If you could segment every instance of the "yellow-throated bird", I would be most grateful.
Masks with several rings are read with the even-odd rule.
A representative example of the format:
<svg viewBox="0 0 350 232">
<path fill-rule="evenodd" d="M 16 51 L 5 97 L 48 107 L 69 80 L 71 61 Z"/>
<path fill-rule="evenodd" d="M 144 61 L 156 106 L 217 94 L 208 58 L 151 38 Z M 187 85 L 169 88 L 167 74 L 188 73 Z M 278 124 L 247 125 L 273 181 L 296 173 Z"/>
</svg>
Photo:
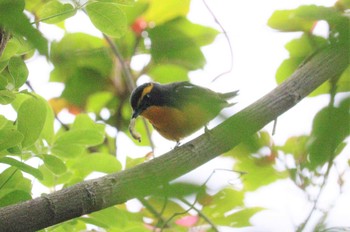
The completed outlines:
<svg viewBox="0 0 350 232">
<path fill-rule="evenodd" d="M 211 120 L 216 117 L 223 108 L 234 105 L 226 101 L 236 96 L 238 91 L 223 93 L 218 93 L 208 89 L 194 85 L 188 82 L 176 82 L 168 84 L 162 84 L 150 82 L 143 84 L 135 89 L 131 95 L 131 105 L 133 109 L 132 120 L 129 128 L 133 137 L 140 140 L 140 136 L 133 130 L 135 119 L 140 115 L 148 119 L 153 126 L 161 135 L 167 139 L 178 142 L 184 137 L 188 136 L 207 124 Z"/>
</svg>

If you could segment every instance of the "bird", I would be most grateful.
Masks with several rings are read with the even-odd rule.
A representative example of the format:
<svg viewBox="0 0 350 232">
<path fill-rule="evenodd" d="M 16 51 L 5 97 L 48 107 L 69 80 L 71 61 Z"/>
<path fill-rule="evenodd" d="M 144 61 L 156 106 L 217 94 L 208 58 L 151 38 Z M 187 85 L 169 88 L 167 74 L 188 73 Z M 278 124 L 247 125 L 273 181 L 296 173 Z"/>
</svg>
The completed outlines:
<svg viewBox="0 0 350 232">
<path fill-rule="evenodd" d="M 166 84 L 162 84 L 154 82 L 145 83 L 139 86 L 132 91 L 130 99 L 130 103 L 133 110 L 129 129 L 133 137 L 140 141 L 141 137 L 134 129 L 135 120 L 140 115 L 148 120 L 152 125 L 156 131 L 166 139 L 174 141 L 179 144 L 180 140 L 192 134 L 201 128 L 204 127 L 221 112 L 222 109 L 232 106 L 235 103 L 229 103 L 228 100 L 238 95 L 238 91 L 234 91 L 225 93 L 219 93 L 203 87 L 198 86 L 186 81 L 181 82 L 174 82 Z"/>
</svg>

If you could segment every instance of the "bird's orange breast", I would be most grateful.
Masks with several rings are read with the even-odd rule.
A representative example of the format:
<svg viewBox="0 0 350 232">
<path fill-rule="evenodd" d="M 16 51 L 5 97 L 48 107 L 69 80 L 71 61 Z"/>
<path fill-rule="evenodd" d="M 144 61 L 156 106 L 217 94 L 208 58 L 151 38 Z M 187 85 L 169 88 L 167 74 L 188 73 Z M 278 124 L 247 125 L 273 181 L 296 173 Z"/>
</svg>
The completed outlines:
<svg viewBox="0 0 350 232">
<path fill-rule="evenodd" d="M 216 116 L 204 111 L 200 107 L 195 105 L 186 106 L 185 110 L 181 110 L 176 108 L 164 106 L 152 106 L 143 111 L 141 115 L 149 120 L 155 129 L 164 137 L 170 140 L 178 141 L 183 138 L 191 134 L 202 127 L 206 124 L 213 118 Z"/>
</svg>

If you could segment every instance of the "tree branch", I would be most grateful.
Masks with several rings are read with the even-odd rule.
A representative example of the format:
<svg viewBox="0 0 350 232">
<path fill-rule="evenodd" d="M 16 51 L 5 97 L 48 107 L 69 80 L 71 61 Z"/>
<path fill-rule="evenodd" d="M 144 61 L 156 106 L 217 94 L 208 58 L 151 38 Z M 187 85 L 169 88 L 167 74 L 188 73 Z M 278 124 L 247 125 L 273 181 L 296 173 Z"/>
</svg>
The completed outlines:
<svg viewBox="0 0 350 232">
<path fill-rule="evenodd" d="M 345 46 L 329 47 L 317 53 L 304 64 L 287 80 L 261 99 L 244 109 L 213 129 L 209 135 L 205 134 L 159 157 L 130 169 L 95 179 L 82 182 L 68 188 L 25 202 L 5 207 L 0 209 L 0 231 L 34 231 L 114 205 L 123 203 L 130 199 L 146 196 L 158 190 L 159 186 L 184 174 L 194 169 L 221 154 L 229 150 L 295 105 L 325 81 L 342 73 L 349 64 L 349 48 Z"/>
</svg>

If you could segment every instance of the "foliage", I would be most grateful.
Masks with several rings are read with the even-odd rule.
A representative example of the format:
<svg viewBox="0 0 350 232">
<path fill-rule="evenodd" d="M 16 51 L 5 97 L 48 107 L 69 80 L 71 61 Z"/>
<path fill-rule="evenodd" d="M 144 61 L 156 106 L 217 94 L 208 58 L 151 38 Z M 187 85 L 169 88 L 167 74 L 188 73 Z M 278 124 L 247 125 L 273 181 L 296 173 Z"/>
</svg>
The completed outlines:
<svg viewBox="0 0 350 232">
<path fill-rule="evenodd" d="M 0 175 L 0 207 L 31 199 L 33 187 L 31 180 L 35 179 L 48 188 L 57 189 L 81 182 L 96 172 L 109 173 L 120 171 L 124 165 L 117 159 L 116 136 L 108 134 L 106 128 L 113 128 L 130 136 L 127 132 L 131 111 L 128 103 L 131 87 L 128 83 L 134 83 L 144 74 L 154 81 L 163 82 L 188 80 L 188 72 L 205 67 L 205 59 L 201 47 L 212 44 L 218 32 L 214 29 L 193 23 L 187 18 L 190 1 L 130 0 L 89 0 L 82 4 L 78 1 L 0 0 L 0 77 L 0 104 L 12 106 L 16 113 L 16 119 L 10 119 L 5 115 L 0 115 L 0 162 L 4 168 Z M 113 207 L 48 228 L 47 231 L 82 231 L 92 225 L 111 231 L 149 231 L 156 227 L 174 231 L 187 231 L 187 227 L 198 227 L 207 226 L 217 231 L 219 226 L 236 227 L 250 227 L 250 218 L 263 209 L 259 207 L 246 207 L 244 200 L 246 194 L 281 179 L 290 179 L 302 190 L 307 193 L 308 187 L 316 185 L 313 181 L 313 176 L 324 176 L 325 181 L 335 159 L 345 146 L 350 132 L 350 98 L 344 99 L 338 104 L 333 103 L 336 92 L 350 92 L 350 71 L 349 67 L 341 77 L 335 77 L 315 91 L 312 95 L 330 94 L 332 101 L 315 116 L 311 134 L 289 138 L 282 147 L 275 145 L 271 136 L 266 132 L 261 132 L 225 155 L 236 160 L 233 169 L 245 172 L 243 187 L 237 190 L 229 186 L 212 195 L 208 193 L 207 182 L 196 185 L 187 183 L 169 183 L 158 194 L 140 200 L 143 209 L 136 213 L 131 212 L 124 204 Z M 270 27 L 284 32 L 301 31 L 302 35 L 286 44 L 290 57 L 283 61 L 276 74 L 277 83 L 283 82 L 313 53 L 330 43 L 347 43 L 349 36 L 349 17 L 345 13 L 350 7 L 349 0 L 339 0 L 334 7 L 302 6 L 296 9 L 276 11 L 267 23 Z M 29 74 L 26 61 L 36 55 L 35 51 L 46 57 L 53 66 L 49 81 L 63 83 L 64 89 L 58 98 L 47 100 L 35 93 L 27 79 Z M 78 12 L 86 14 L 103 36 L 98 37 L 83 33 L 65 33 L 60 41 L 49 41 L 40 27 L 41 24 L 51 24 L 65 30 L 65 20 L 75 16 Z M 53 123 L 57 122 L 64 108 L 76 117 L 70 125 L 61 124 L 55 131 Z M 328 22 L 329 34 L 326 38 L 314 34 L 313 30 L 321 20 Z M 133 69 L 130 64 L 140 55 L 146 55 L 150 59 L 141 70 Z M 127 158 L 125 166 L 129 168 L 145 160 Z M 136 128 L 146 139 L 147 131 L 142 123 L 138 122 Z M 288 164 L 286 157 L 291 157 L 293 165 Z M 149 146 L 149 142 L 144 140 L 141 144 Z M 8 34 L 11 38 L 7 41 L 3 40 Z M 300 232 L 308 221 L 299 227 Z M 188 196 L 195 201 L 189 203 Z M 320 190 L 325 186 L 318 184 Z"/>
</svg>

